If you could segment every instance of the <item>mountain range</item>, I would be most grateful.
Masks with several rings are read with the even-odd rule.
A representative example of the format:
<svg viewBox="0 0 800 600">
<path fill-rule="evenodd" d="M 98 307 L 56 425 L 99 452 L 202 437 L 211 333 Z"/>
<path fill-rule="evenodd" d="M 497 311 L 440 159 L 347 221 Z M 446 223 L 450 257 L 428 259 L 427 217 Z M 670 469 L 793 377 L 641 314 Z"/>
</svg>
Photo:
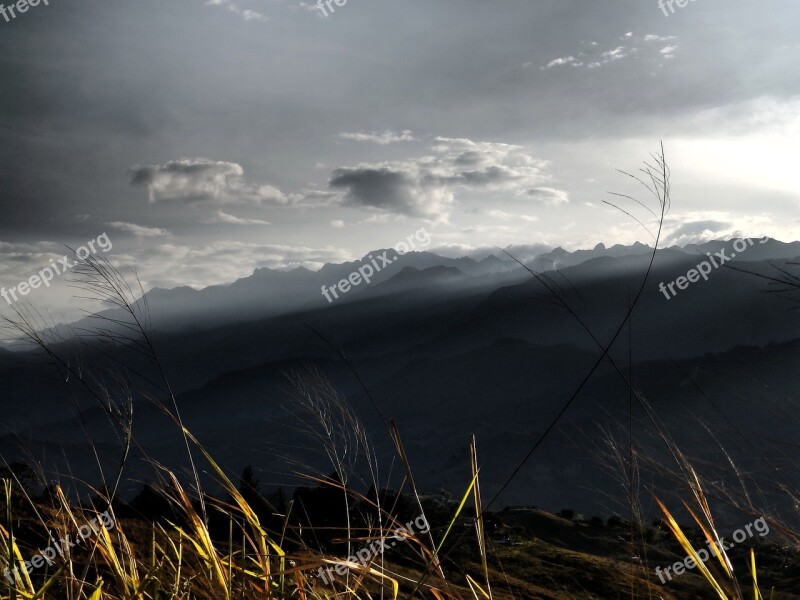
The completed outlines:
<svg viewBox="0 0 800 600">
<path fill-rule="evenodd" d="M 430 251 L 404 254 L 372 279 L 329 303 L 320 291 L 357 271 L 367 260 L 326 265 L 318 271 L 261 269 L 224 287 L 153 289 L 145 295 L 153 326 L 150 335 L 188 427 L 232 473 L 251 463 L 274 485 L 296 482 L 292 472 L 332 470 L 304 424 L 296 378 L 312 381 L 320 374 L 329 379 L 368 430 L 382 465 L 391 465 L 394 451 L 385 425 L 390 418 L 397 424 L 420 487 L 461 493 L 470 479 L 468 437 L 475 432 L 482 464 L 482 487 L 490 498 L 563 409 L 565 413 L 497 502 L 613 513 L 624 496 L 613 456 L 630 423 L 635 423 L 636 443 L 651 460 L 666 459 L 650 415 L 637 403 L 632 410 L 629 389 L 616 370 L 621 369 L 688 454 L 708 457 L 728 448 L 730 460 L 752 460 L 753 448 L 741 445 L 743 434 L 762 452 L 775 452 L 775 440 L 792 440 L 800 350 L 800 323 L 790 294 L 770 293 L 781 270 L 796 273 L 800 242 L 758 241 L 731 261 L 667 300 L 658 283 L 673 282 L 711 254 L 732 248 L 731 240 L 658 250 L 645 283 L 653 248 L 637 243 L 570 252 L 533 245 L 451 258 Z M 4 456 L 39 460 L 63 472 L 67 457 L 72 474 L 96 477 L 96 451 L 107 470 L 119 456 L 119 440 L 104 411 L 73 379 L 69 381 L 34 350 L 0 350 L 0 378 L 5 428 L 0 444 Z M 69 335 L 121 318 L 119 310 L 103 312 L 106 321 L 88 319 L 49 331 L 64 339 L 53 346 L 73 364 L 94 365 L 102 381 L 129 381 L 164 401 L 151 363 L 131 346 Z M 151 401 L 134 400 L 135 472 L 146 468 L 144 457 L 185 465 L 183 441 L 173 423 Z M 650 483 L 669 485 L 664 469 Z M 628 320 L 627 311 L 641 289 L 641 296 Z M 616 337 L 606 359 L 602 348 Z"/>
</svg>

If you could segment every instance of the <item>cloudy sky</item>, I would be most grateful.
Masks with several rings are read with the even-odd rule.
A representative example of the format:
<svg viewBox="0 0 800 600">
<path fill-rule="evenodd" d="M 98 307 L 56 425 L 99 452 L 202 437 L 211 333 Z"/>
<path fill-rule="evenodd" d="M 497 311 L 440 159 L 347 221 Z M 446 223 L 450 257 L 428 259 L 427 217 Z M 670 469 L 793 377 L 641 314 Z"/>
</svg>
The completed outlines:
<svg viewBox="0 0 800 600">
<path fill-rule="evenodd" d="M 73 247 L 106 232 L 114 244 L 113 260 L 136 267 L 147 286 L 206 285 L 233 281 L 259 267 L 308 267 L 360 257 L 370 249 L 389 247 L 424 225 L 436 246 L 458 253 L 484 246 L 535 243 L 573 248 L 652 240 L 634 221 L 604 204 L 608 191 L 634 191 L 616 169 L 634 170 L 663 140 L 673 173 L 673 208 L 667 223 L 667 244 L 742 234 L 798 240 L 800 97 L 800 4 L 793 0 L 696 0 L 667 17 L 654 0 L 392 0 L 350 0 L 323 13 L 311 0 L 51 0 L 7 21 L 0 16 L 0 209 L 0 285 L 13 286 Z"/>
</svg>

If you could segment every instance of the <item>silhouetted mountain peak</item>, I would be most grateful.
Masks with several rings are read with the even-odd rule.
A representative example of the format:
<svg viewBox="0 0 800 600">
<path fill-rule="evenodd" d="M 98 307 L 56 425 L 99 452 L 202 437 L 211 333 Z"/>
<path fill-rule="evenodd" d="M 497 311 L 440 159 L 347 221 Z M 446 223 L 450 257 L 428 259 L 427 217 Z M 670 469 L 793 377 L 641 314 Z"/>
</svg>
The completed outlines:
<svg viewBox="0 0 800 600">
<path fill-rule="evenodd" d="M 158 300 L 162 299 L 179 300 L 197 294 L 198 291 L 189 286 L 181 286 L 174 288 L 161 288 L 159 287 L 153 288 L 147 292 L 148 300 Z"/>
<path fill-rule="evenodd" d="M 442 283 L 466 277 L 464 273 L 454 267 L 440 266 L 436 266 L 424 269 L 418 269 L 414 267 L 408 266 L 403 268 L 400 272 L 389 279 L 382 285 L 413 284 L 431 284 Z"/>
<path fill-rule="evenodd" d="M 398 255 L 397 251 L 391 248 L 384 248 L 382 249 L 373 250 L 364 255 L 361 259 L 362 262 L 368 261 L 376 257 L 381 256 L 385 253 L 387 257 L 392 258 L 397 256 L 407 256 L 413 254 L 417 254 L 417 252 L 409 252 L 402 255 Z"/>
<path fill-rule="evenodd" d="M 490 255 L 479 261 L 479 264 L 488 264 L 492 263 L 497 264 L 504 263 L 501 259 L 494 255 Z"/>
</svg>

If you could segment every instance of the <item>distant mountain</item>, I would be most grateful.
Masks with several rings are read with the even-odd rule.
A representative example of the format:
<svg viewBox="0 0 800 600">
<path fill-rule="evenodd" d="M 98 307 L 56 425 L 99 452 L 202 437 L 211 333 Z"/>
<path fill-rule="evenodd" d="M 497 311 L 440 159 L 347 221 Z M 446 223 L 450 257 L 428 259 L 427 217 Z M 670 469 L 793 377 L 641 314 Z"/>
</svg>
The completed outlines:
<svg viewBox="0 0 800 600">
<path fill-rule="evenodd" d="M 329 304 L 322 292 L 322 286 L 331 287 L 367 265 L 373 270 L 369 283 L 363 282 L 336 300 L 336 304 L 355 300 L 367 288 L 378 286 L 392 279 L 404 270 L 453 269 L 469 278 L 478 278 L 488 275 L 506 273 L 518 266 L 490 256 L 479 261 L 466 257 L 454 259 L 442 257 L 429 252 L 411 252 L 398 256 L 392 249 L 369 252 L 361 260 L 338 264 L 326 264 L 317 272 L 302 267 L 286 271 L 273 270 L 266 268 L 258 269 L 250 276 L 239 279 L 228 285 L 218 285 L 198 290 L 186 287 L 167 289 L 156 288 L 147 292 L 146 298 L 155 329 L 177 331 L 196 326 L 200 321 L 207 327 L 221 326 L 227 323 L 239 322 L 324 307 Z M 413 287 L 418 286 L 412 277 L 396 279 L 392 286 L 394 292 L 400 291 L 406 281 Z M 382 261 L 376 258 L 383 255 L 393 260 L 388 266 L 383 266 Z M 79 328 L 91 325 L 85 320 L 74 325 Z M 109 311 L 106 316 L 119 316 L 119 311 Z M 436 271 L 427 274 L 433 277 Z"/>
<path fill-rule="evenodd" d="M 569 399 L 615 335 L 609 355 L 623 370 L 632 369 L 635 384 L 678 438 L 693 449 L 707 436 L 694 418 L 716 419 L 702 388 L 741 427 L 755 436 L 790 439 L 796 418 L 787 416 L 797 398 L 800 357 L 800 320 L 788 302 L 771 293 L 767 280 L 720 266 L 668 300 L 658 286 L 684 276 L 711 252 L 730 252 L 734 241 L 660 250 L 629 323 L 623 323 L 630 303 L 638 292 L 652 255 L 643 244 L 570 252 L 556 248 L 537 258 L 551 287 L 575 314 L 571 316 L 539 281 L 503 257 L 445 258 L 429 252 L 409 253 L 379 272 L 369 285 L 358 286 L 330 304 L 320 294 L 320 285 L 331 285 L 365 264 L 361 261 L 283 272 L 262 269 L 225 287 L 150 291 L 148 298 L 156 327 L 152 338 L 190 428 L 217 457 L 233 470 L 251 462 L 276 473 L 287 464 L 281 453 L 291 451 L 299 464 L 323 465 L 292 424 L 293 390 L 288 376 L 310 365 L 326 374 L 364 422 L 387 461 L 392 451 L 381 417 L 396 419 L 422 487 L 463 489 L 468 473 L 466 442 L 470 433 L 478 434 L 487 493 L 491 493 Z M 503 501 L 593 510 L 614 491 L 607 460 L 597 454 L 628 408 L 629 393 L 606 358 L 576 399 L 558 431 L 545 443 Z M 117 440 L 103 410 L 77 386 L 67 395 L 63 386 L 75 384 L 56 370 L 42 368 L 43 356 L 0 353 L 0 401 L 6 435 L 0 439 L 0 451 L 11 456 L 19 436 L 40 455 L 58 456 L 63 443 L 83 458 L 70 466 L 88 477 L 95 459 L 92 449 L 74 436 L 74 411 L 79 409 L 103 457 L 113 460 Z M 148 402 L 138 402 L 134 411 L 137 439 L 152 457 L 182 456 L 174 425 Z M 737 254 L 740 268 L 768 277 L 781 268 L 792 270 L 800 246 L 767 240 Z M 113 351 L 128 368 L 124 377 L 153 390 L 152 383 L 137 376 L 153 369 L 135 350 L 119 346 Z M 84 346 L 66 345 L 59 350 L 83 367 L 104 359 L 110 349 L 90 339 Z M 734 453 L 748 451 L 726 427 L 720 436 L 734 445 Z M 642 437 L 652 434 L 643 416 L 636 424 Z M 601 492 L 586 497 L 583 485 Z"/>
<path fill-rule="evenodd" d="M 791 259 L 800 257 L 800 242 L 785 243 L 767 237 L 767 242 L 762 244 L 759 239 L 753 239 L 745 245 L 746 250 L 737 253 L 733 247 L 737 240 L 721 241 L 712 241 L 697 245 L 693 244 L 685 246 L 679 250 L 687 254 L 699 256 L 716 253 L 724 248 L 728 251 L 728 255 L 735 254 L 737 260 L 749 262 L 768 260 Z"/>
<path fill-rule="evenodd" d="M 448 258 L 429 252 L 412 252 L 399 256 L 391 249 L 380 249 L 369 253 L 360 260 L 337 264 L 326 264 L 317 272 L 303 268 L 281 271 L 263 268 L 228 285 L 218 285 L 198 290 L 187 287 L 150 290 L 146 295 L 155 329 L 177 331 L 197 327 L 200 322 L 205 328 L 326 307 L 328 303 L 322 293 L 322 287 L 334 286 L 368 264 L 374 272 L 368 283 L 362 282 L 336 300 L 335 304 L 362 300 L 365 289 L 380 286 L 408 268 L 424 271 L 433 268 L 456 269 L 465 276 L 458 281 L 452 278 L 449 283 L 469 289 L 515 283 L 527 277 L 519 265 L 498 249 L 477 259 L 468 257 Z M 638 242 L 630 246 L 615 245 L 608 248 L 601 244 L 590 250 L 567 251 L 561 248 L 549 249 L 544 245 L 508 246 L 506 251 L 532 269 L 542 272 L 561 270 L 599 258 L 619 258 L 650 255 L 651 248 Z M 771 240 L 766 244 L 756 243 L 736 259 L 745 261 L 790 258 L 800 255 L 800 242 L 787 244 Z M 733 245 L 731 241 L 671 248 L 659 251 L 659 258 L 680 262 L 688 256 L 700 256 Z M 418 288 L 416 277 L 404 277 L 394 281 L 390 289 L 394 293 L 401 292 L 406 283 L 412 288 Z M 383 255 L 393 260 L 385 266 L 376 258 Z M 78 328 L 91 326 L 91 322 L 85 320 L 74 324 Z M 115 317 L 120 315 L 112 311 L 104 314 Z M 383 268 L 373 268 L 377 264 Z"/>
<path fill-rule="evenodd" d="M 395 291 L 395 290 L 408 291 L 429 286 L 435 286 L 457 282 L 465 280 L 468 277 L 456 267 L 435 266 L 424 269 L 418 269 L 414 267 L 405 267 L 398 273 L 386 281 L 376 285 L 375 289 L 384 292 L 388 290 Z"/>
<path fill-rule="evenodd" d="M 439 255 L 452 257 L 457 256 L 466 256 L 478 261 L 494 256 L 504 262 L 514 263 L 496 247 L 489 246 L 465 251 L 445 247 L 432 250 Z M 550 251 L 554 248 L 548 244 L 535 244 L 507 245 L 503 249 L 522 262 L 527 262 L 542 254 Z"/>
<path fill-rule="evenodd" d="M 652 252 L 652 248 L 636 241 L 632 246 L 617 245 L 607 248 L 601 243 L 597 244 L 593 250 L 580 250 L 569 252 L 559 247 L 549 252 L 538 256 L 527 265 L 538 271 L 549 271 L 574 266 L 595 258 L 633 256 L 647 254 Z"/>
</svg>

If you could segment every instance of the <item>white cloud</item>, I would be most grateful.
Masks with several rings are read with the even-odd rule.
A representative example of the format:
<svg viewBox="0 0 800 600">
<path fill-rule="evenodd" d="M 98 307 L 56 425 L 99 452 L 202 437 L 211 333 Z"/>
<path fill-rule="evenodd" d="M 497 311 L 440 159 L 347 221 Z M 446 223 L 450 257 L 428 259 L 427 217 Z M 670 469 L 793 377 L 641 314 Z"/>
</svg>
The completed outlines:
<svg viewBox="0 0 800 600">
<path fill-rule="evenodd" d="M 764 96 L 702 110 L 696 113 L 692 118 L 693 127 L 706 137 L 719 137 L 721 131 L 730 136 L 741 136 L 764 135 L 785 136 L 790 139 L 800 135 L 800 95 L 787 98 Z M 782 148 L 782 153 L 790 148 Z"/>
<path fill-rule="evenodd" d="M 648 42 L 652 42 L 656 41 L 661 42 L 671 41 L 676 39 L 676 36 L 661 36 L 654 34 L 648 34 L 644 36 L 643 41 Z"/>
<path fill-rule="evenodd" d="M 600 52 L 599 59 L 586 65 L 588 69 L 593 69 L 623 59 L 636 52 L 636 49 L 624 46 L 619 46 L 615 48 L 601 53 Z"/>
<path fill-rule="evenodd" d="M 725 240 L 735 238 L 759 238 L 767 234 L 767 231 L 776 232 L 774 220 L 766 215 L 748 215 L 732 213 L 728 211 L 690 211 L 681 213 L 671 213 L 665 218 L 662 242 L 661 247 L 675 245 L 682 246 L 707 242 L 711 240 Z"/>
<path fill-rule="evenodd" d="M 620 46 L 616 48 L 602 53 L 601 52 L 601 57 L 610 61 L 620 60 L 625 57 L 630 53 L 630 49 L 624 46 Z"/>
<path fill-rule="evenodd" d="M 637 36 L 632 32 L 628 32 L 618 38 L 626 43 L 604 51 L 598 51 L 598 42 L 582 43 L 582 51 L 551 60 L 541 70 L 564 66 L 581 67 L 592 70 L 639 54 L 642 49 L 642 43 L 648 44 L 654 42 L 664 42 L 677 40 L 676 36 L 661 36 L 654 34 L 647 34 L 642 37 Z M 649 46 L 645 47 L 645 57 L 651 60 L 659 58 L 674 58 L 674 51 L 678 48 L 677 43 L 666 47 L 654 55 Z"/>
<path fill-rule="evenodd" d="M 160 165 L 136 166 L 131 169 L 131 185 L 147 187 L 150 203 L 172 201 L 197 202 L 212 202 L 221 204 L 242 203 L 285 205 L 296 199 L 288 196 L 272 185 L 247 183 L 243 178 L 244 172 L 243 167 L 236 163 L 199 158 L 183 158 Z"/>
<path fill-rule="evenodd" d="M 567 56 L 554 59 L 547 63 L 546 68 L 553 68 L 553 67 L 565 65 L 573 63 L 577 60 L 575 57 L 571 55 Z"/>
<path fill-rule="evenodd" d="M 403 221 L 407 219 L 405 216 L 398 214 L 387 213 L 375 213 L 366 218 L 359 220 L 356 224 L 383 224 Z"/>
<path fill-rule="evenodd" d="M 171 233 L 167 230 L 162 228 L 141 226 L 133 223 L 116 221 L 107 223 L 109 226 L 121 231 L 128 233 L 137 237 L 156 237 L 165 236 Z"/>
<path fill-rule="evenodd" d="M 0 242 L 0 275 L 2 282 L 14 285 L 19 281 L 28 279 L 29 277 L 59 258 L 69 254 L 67 248 L 63 245 L 48 241 L 37 241 L 39 242 L 21 243 Z"/>
<path fill-rule="evenodd" d="M 469 234 L 510 234 L 518 232 L 521 228 L 508 225 L 494 225 L 482 224 L 473 226 L 465 227 L 460 230 L 462 233 Z"/>
<path fill-rule="evenodd" d="M 524 214 L 515 214 L 511 213 L 501 210 L 496 209 L 494 210 L 490 210 L 486 212 L 487 215 L 497 219 L 506 220 L 518 219 L 529 222 L 535 222 L 539 220 L 538 217 Z"/>
<path fill-rule="evenodd" d="M 671 216 L 665 222 L 664 246 L 675 245 L 683 246 L 690 243 L 700 243 L 717 239 L 722 239 L 735 229 L 733 223 L 716 219 L 727 217 L 725 213 L 712 215 L 708 215 L 704 218 L 700 215 Z"/>
<path fill-rule="evenodd" d="M 270 222 L 258 219 L 237 217 L 219 210 L 216 214 L 214 219 L 212 222 L 216 223 L 238 225 L 270 225 Z"/>
<path fill-rule="evenodd" d="M 249 243 L 231 240 L 221 240 L 207 245 L 191 246 L 176 244 L 163 244 L 146 247 L 135 259 L 137 268 L 145 287 L 173 287 L 177 285 L 186 285 L 195 288 L 227 284 L 236 279 L 252 275 L 254 268 L 289 269 L 300 267 L 317 269 L 329 262 L 341 263 L 355 258 L 350 252 L 330 246 L 322 247 L 292 246 L 286 245 Z"/>
<path fill-rule="evenodd" d="M 416 140 L 412 131 L 407 130 L 397 133 L 390 130 L 382 132 L 358 133 L 351 133 L 345 132 L 338 134 L 339 138 L 352 141 L 376 143 L 382 145 L 386 145 L 399 142 L 413 141 Z"/>
<path fill-rule="evenodd" d="M 4 291 L 14 289 L 18 301 L 33 307 L 49 325 L 50 318 L 63 321 L 63 310 L 71 306 L 76 307 L 71 316 L 76 317 L 82 315 L 77 309 L 90 310 L 99 306 L 84 298 L 84 293 L 76 293 L 74 286 L 76 274 L 73 268 L 64 272 L 60 259 L 66 256 L 70 264 L 75 259 L 75 255 L 69 248 L 76 250 L 83 247 L 91 251 L 88 239 L 74 239 L 65 244 L 48 241 L 39 241 L 24 243 L 0 242 L 0 286 Z M 39 274 L 48 267 L 55 275 L 49 284 L 30 289 L 28 294 L 23 295 L 18 292 L 18 284 L 22 282 L 30 282 L 30 278 Z M 99 245 L 95 245 L 96 255 L 113 260 L 118 250 L 115 242 L 108 253 Z M 0 298 L 0 315 L 4 314 L 9 315 L 13 309 L 5 298 Z M 13 300 L 15 295 L 7 292 Z"/>
<path fill-rule="evenodd" d="M 319 17 L 324 18 L 325 16 L 320 7 L 317 3 L 309 3 L 302 1 L 298 2 L 300 3 L 289 5 L 288 8 L 293 11 L 300 9 L 304 11 L 313 12 L 319 16 Z"/>
<path fill-rule="evenodd" d="M 269 21 L 268 17 L 261 13 L 250 9 L 244 9 L 242 8 L 231 0 L 207 0 L 206 5 L 224 7 L 231 12 L 240 16 L 246 21 Z"/>
</svg>

